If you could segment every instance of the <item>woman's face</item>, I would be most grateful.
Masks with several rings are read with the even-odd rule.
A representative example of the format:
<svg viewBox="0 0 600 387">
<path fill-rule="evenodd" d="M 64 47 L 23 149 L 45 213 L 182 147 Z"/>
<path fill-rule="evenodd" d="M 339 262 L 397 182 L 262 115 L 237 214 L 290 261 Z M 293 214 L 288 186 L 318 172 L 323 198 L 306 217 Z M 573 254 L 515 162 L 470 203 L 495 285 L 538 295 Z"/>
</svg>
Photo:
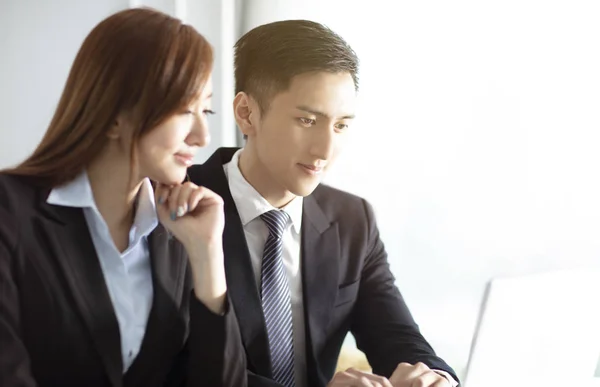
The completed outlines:
<svg viewBox="0 0 600 387">
<path fill-rule="evenodd" d="M 187 168 L 192 165 L 194 157 L 199 148 L 207 145 L 211 141 L 207 123 L 207 115 L 211 114 L 212 82 L 210 77 L 199 98 L 190 105 L 185 107 L 179 112 L 169 118 L 140 139 L 137 152 L 137 157 L 140 175 L 144 177 L 148 177 L 152 180 L 168 185 L 181 183 L 186 175 Z"/>
</svg>

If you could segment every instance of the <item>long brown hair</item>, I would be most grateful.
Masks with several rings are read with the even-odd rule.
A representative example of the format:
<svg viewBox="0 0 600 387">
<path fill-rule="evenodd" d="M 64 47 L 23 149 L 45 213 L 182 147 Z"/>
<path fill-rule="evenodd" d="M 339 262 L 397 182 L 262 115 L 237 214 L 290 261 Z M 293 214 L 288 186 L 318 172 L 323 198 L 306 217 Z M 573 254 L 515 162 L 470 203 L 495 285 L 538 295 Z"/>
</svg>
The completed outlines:
<svg viewBox="0 0 600 387">
<path fill-rule="evenodd" d="M 52 120 L 41 142 L 30 157 L 14 168 L 2 172 L 11 174 L 32 177 L 44 185 L 54 187 L 74 179 L 100 152 L 108 141 L 107 133 L 121 112 L 130 113 L 133 122 L 132 153 L 139 138 L 198 97 L 212 70 L 213 54 L 210 44 L 192 27 L 173 17 L 148 8 L 135 8 L 113 14 L 98 24 L 85 39 L 74 61 L 63 92 Z"/>
</svg>

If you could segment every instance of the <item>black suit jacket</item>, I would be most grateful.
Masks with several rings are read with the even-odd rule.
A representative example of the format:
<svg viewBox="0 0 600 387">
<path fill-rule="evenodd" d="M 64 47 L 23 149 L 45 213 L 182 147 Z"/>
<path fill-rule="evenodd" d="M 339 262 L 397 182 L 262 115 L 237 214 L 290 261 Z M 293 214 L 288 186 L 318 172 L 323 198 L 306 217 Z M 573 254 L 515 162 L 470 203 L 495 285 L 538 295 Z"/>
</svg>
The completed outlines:
<svg viewBox="0 0 600 387">
<path fill-rule="evenodd" d="M 388 265 L 387 256 L 377 228 L 372 209 L 366 200 L 321 184 L 312 194 L 304 198 L 301 239 L 301 258 L 305 313 L 308 386 L 325 386 L 333 376 L 343 340 L 349 331 L 355 336 L 358 347 L 366 353 L 374 373 L 389 377 L 400 362 L 422 362 L 433 368 L 447 371 L 457 380 L 454 372 L 433 350 L 421 334 L 396 286 Z M 248 384 L 254 386 L 279 386 L 268 380 L 272 377 L 266 330 L 259 292 L 255 279 L 243 228 L 222 166 L 229 162 L 237 149 L 222 149 L 216 151 L 205 164 L 189 168 L 189 176 L 194 183 L 208 187 L 224 198 L 226 222 L 224 234 L 225 261 L 229 295 L 237 315 L 247 356 Z"/>
<path fill-rule="evenodd" d="M 35 181 L 0 174 L 0 387 L 62 386 L 111 387 L 132 386 L 237 386 L 235 381 L 245 376 L 245 361 L 236 319 L 231 307 L 223 317 L 212 313 L 193 296 L 185 250 L 160 224 L 149 237 L 154 297 L 145 335 L 139 354 L 127 372 L 123 376 L 119 328 L 105 281 L 86 222 L 81 209 L 50 205 L 45 202 L 50 190 L 36 186 Z M 244 373 L 236 376 L 236 369 Z"/>
</svg>

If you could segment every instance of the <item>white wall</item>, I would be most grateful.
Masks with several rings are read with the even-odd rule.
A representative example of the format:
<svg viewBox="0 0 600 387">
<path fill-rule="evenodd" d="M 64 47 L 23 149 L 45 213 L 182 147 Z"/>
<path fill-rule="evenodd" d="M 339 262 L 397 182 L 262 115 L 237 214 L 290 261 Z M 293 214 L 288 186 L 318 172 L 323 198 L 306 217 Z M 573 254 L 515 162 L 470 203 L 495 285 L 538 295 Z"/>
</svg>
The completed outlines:
<svg viewBox="0 0 600 387">
<path fill-rule="evenodd" d="M 2 55 L 0 62 L 0 168 L 15 164 L 31 153 L 41 139 L 50 121 L 65 83 L 73 60 L 84 38 L 97 23 L 110 14 L 128 7 L 128 0 L 108 0 L 88 2 L 73 0 L 40 1 L 32 0 L 0 0 L 0 51 Z"/>
<path fill-rule="evenodd" d="M 233 46 L 237 38 L 235 34 L 236 11 L 235 0 L 187 0 L 187 13 L 185 19 L 208 39 L 214 47 L 215 61 L 213 73 L 213 86 L 214 90 L 213 107 L 217 114 L 209 118 L 210 129 L 212 138 L 211 143 L 200 151 L 196 158 L 196 162 L 203 162 L 220 146 L 237 146 L 237 129 L 232 113 L 232 104 L 234 97 L 233 56 Z"/>
<path fill-rule="evenodd" d="M 507 0 L 499 2 L 429 0 L 416 2 L 315 0 L 301 2 L 254 0 L 249 2 L 245 29 L 276 20 L 306 18 L 327 24 L 350 43 L 361 58 L 361 107 L 346 151 L 327 179 L 331 184 L 362 195 L 373 203 L 397 282 L 419 324 L 440 355 L 461 373 L 465 367 L 485 283 L 491 277 L 600 264 L 600 129 L 600 4 L 596 1 Z M 590 302 L 598 303 L 598 295 L 590 295 Z"/>
<path fill-rule="evenodd" d="M 16 164 L 30 154 L 42 138 L 57 104 L 73 60 L 83 40 L 95 25 L 110 14 L 132 6 L 150 6 L 183 19 L 192 25 L 209 40 L 215 49 L 215 68 L 213 76 L 215 93 L 213 108 L 220 114 L 210 118 L 212 143 L 198 154 L 197 161 L 201 162 L 209 156 L 216 147 L 225 145 L 232 146 L 236 144 L 235 124 L 230 113 L 233 94 L 232 47 L 234 43 L 234 25 L 235 9 L 233 0 L 214 1 L 210 0 L 113 0 L 91 1 L 69 0 L 0 0 L 0 82 L 0 168 Z"/>
</svg>

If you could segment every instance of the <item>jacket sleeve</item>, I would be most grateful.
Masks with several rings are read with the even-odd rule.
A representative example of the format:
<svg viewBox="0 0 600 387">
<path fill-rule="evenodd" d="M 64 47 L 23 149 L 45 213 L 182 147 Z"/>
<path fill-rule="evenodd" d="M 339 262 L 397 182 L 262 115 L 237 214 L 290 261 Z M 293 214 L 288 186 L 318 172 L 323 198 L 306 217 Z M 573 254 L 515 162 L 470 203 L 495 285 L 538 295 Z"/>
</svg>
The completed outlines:
<svg viewBox="0 0 600 387">
<path fill-rule="evenodd" d="M 433 349 L 422 335 L 395 283 L 395 279 L 390 270 L 386 252 L 375 221 L 373 210 L 367 202 L 363 201 L 369 231 L 367 255 L 361 276 L 361 282 L 351 330 L 356 339 L 357 345 L 366 355 L 375 373 L 387 377 L 391 376 L 397 365 L 403 361 L 412 364 L 422 362 L 432 369 L 446 371 L 458 382 L 457 374 L 440 358 L 436 355 Z"/>
<path fill-rule="evenodd" d="M 14 273 L 15 262 L 17 261 L 18 247 L 18 236 L 15 230 L 13 217 L 0 206 L 0 386 L 9 387 L 33 387 L 38 386 L 32 375 L 29 356 L 26 347 L 21 338 L 20 325 L 20 309 L 19 292 Z"/>
</svg>

